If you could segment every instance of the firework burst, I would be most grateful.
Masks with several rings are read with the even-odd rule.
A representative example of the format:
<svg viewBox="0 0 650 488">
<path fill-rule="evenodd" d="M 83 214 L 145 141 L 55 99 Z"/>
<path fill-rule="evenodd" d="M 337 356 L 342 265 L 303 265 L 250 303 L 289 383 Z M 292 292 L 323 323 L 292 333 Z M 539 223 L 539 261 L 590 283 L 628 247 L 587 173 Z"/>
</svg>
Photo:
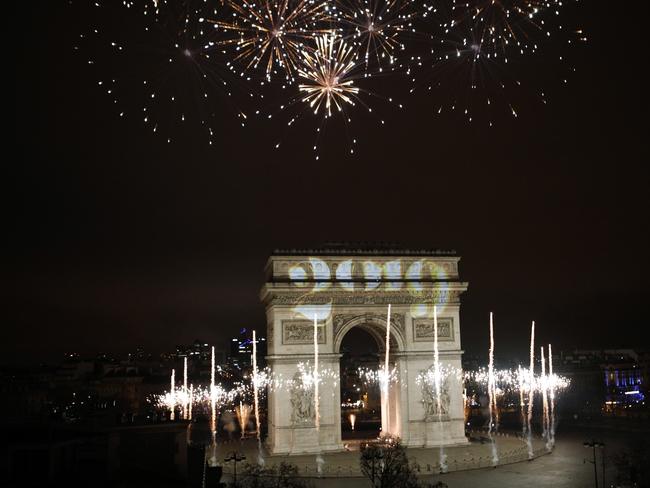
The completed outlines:
<svg viewBox="0 0 650 488">
<path fill-rule="evenodd" d="M 377 65 L 379 71 L 383 71 L 383 65 L 393 65 L 398 51 L 404 51 L 406 47 L 404 40 L 405 33 L 414 33 L 413 21 L 417 16 L 413 0 L 349 0 L 341 3 L 341 28 L 346 38 L 358 46 L 367 68 L 371 61 Z"/>
<path fill-rule="evenodd" d="M 542 48 L 551 40 L 561 48 L 586 39 L 582 31 L 565 29 L 562 23 L 568 3 L 561 0 L 395 0 L 137 0 L 114 2 L 73 2 L 85 10 L 80 17 L 86 23 L 75 43 L 101 90 L 110 98 L 120 116 L 134 118 L 169 141 L 177 133 L 207 134 L 210 144 L 216 141 L 225 104 L 243 126 L 248 114 L 273 116 L 264 100 L 283 100 L 280 111 L 298 104 L 324 116 L 316 129 L 317 143 L 327 119 L 339 112 L 353 153 L 357 139 L 349 133 L 351 119 L 347 109 L 360 104 L 371 114 L 365 95 L 373 95 L 378 85 L 358 87 L 356 81 L 387 71 L 408 73 L 412 92 L 427 89 L 436 99 L 433 111 L 461 113 L 467 123 L 487 118 L 490 127 L 499 112 L 515 117 L 534 93 L 546 104 L 547 89 L 559 69 L 574 71 L 561 50 L 559 58 L 547 59 L 548 69 L 540 67 Z M 535 73 L 530 70 L 531 55 L 538 56 Z M 288 127 L 302 115 L 291 113 Z M 251 88 L 257 72 L 261 87 Z M 555 74 L 544 82 L 546 72 Z M 394 104 L 392 95 L 382 97 Z M 373 83 L 384 78 L 374 76 Z M 282 83 L 269 83 L 278 78 Z"/>
<path fill-rule="evenodd" d="M 295 73 L 300 62 L 300 53 L 311 43 L 313 38 L 331 31 L 326 25 L 331 18 L 327 3 L 317 0 L 260 0 L 259 2 L 246 0 L 227 0 L 227 5 L 232 12 L 227 21 L 213 20 L 215 27 L 231 37 L 219 41 L 223 45 L 234 46 L 236 53 L 234 60 L 243 63 L 245 70 L 262 68 L 268 80 L 279 70 L 284 73 L 287 80 L 293 81 Z"/>
<path fill-rule="evenodd" d="M 353 72 L 358 65 L 356 53 L 353 47 L 335 35 L 324 35 L 316 39 L 316 49 L 312 52 L 308 50 L 303 51 L 304 66 L 297 71 L 304 82 L 299 85 L 299 91 L 303 93 L 302 101 L 308 103 L 316 115 L 323 106 L 328 118 L 332 113 L 332 106 L 341 112 L 344 104 L 355 105 L 355 100 L 359 92 L 359 88 L 354 86 L 354 81 L 350 77 Z"/>
<path fill-rule="evenodd" d="M 185 131 L 207 135 L 209 143 L 213 143 L 220 117 L 224 107 L 233 112 L 243 126 L 247 114 L 240 107 L 240 100 L 259 96 L 239 81 L 238 76 L 229 65 L 229 59 L 215 42 L 213 29 L 202 22 L 203 17 L 216 14 L 214 4 L 198 0 L 178 0 L 158 3 L 139 1 L 120 3 L 77 4 L 81 14 L 90 24 L 77 39 L 75 48 L 98 79 L 97 84 L 110 98 L 120 117 L 136 118 L 154 133 L 160 135 L 170 142 L 175 134 Z"/>
<path fill-rule="evenodd" d="M 471 19 L 475 25 L 479 25 L 483 32 L 483 35 L 489 37 L 494 47 L 500 49 L 504 54 L 511 48 L 523 54 L 524 51 L 534 52 L 537 48 L 535 40 L 543 36 L 550 37 L 555 28 L 552 21 L 554 17 L 559 18 L 559 12 L 563 4 L 562 0 L 470 0 L 462 6 L 466 18 Z"/>
<path fill-rule="evenodd" d="M 537 101 L 546 104 L 546 89 L 539 74 L 530 77 L 530 56 L 538 56 L 538 62 L 552 62 L 554 67 L 561 66 L 568 71 L 573 70 L 562 56 L 559 60 L 543 60 L 542 47 L 551 39 L 563 39 L 569 45 L 577 40 L 576 33 L 566 30 L 559 21 L 562 2 L 554 0 L 533 0 L 525 2 L 518 0 L 470 0 L 461 3 L 454 0 L 447 0 L 424 6 L 430 25 L 429 35 L 430 49 L 422 58 L 412 56 L 414 87 L 411 92 L 424 87 L 440 100 L 435 107 L 436 113 L 454 112 L 460 115 L 468 122 L 481 121 L 492 127 L 495 116 L 508 114 L 515 119 L 522 105 Z M 422 74 L 427 80 L 426 86 L 417 81 Z"/>
</svg>

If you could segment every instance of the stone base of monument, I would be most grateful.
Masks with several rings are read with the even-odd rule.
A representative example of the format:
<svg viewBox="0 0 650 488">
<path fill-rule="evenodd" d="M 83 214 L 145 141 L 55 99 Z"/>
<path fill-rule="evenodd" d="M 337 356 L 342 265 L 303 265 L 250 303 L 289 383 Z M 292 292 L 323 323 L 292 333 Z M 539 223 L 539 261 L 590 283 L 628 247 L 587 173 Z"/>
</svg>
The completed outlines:
<svg viewBox="0 0 650 488">
<path fill-rule="evenodd" d="M 446 421 L 441 423 L 435 422 L 412 421 L 408 423 L 408 433 L 403 437 L 409 440 L 405 444 L 408 448 L 421 447 L 440 447 L 441 445 L 445 447 L 463 446 L 468 444 L 468 440 L 465 434 L 463 419 L 455 419 L 451 422 Z"/>
<path fill-rule="evenodd" d="M 274 437 L 268 437 L 265 443 L 265 448 L 269 455 L 276 456 L 290 456 L 315 453 L 334 452 L 339 452 L 343 450 L 341 443 L 337 441 L 337 432 L 335 426 L 329 425 L 322 425 L 318 430 L 313 427 L 276 428 L 274 432 Z"/>
<path fill-rule="evenodd" d="M 262 454 L 259 452 L 257 442 L 251 439 L 245 439 L 240 442 L 229 442 L 216 448 L 225 455 L 236 449 L 245 454 L 248 463 L 256 463 L 262 456 L 265 466 L 269 467 L 285 462 L 295 465 L 301 477 L 343 477 L 348 478 L 363 477 L 359 466 L 360 447 L 366 440 L 344 441 L 343 452 L 317 452 L 297 455 L 283 454 L 271 455 L 263 448 Z M 487 436 L 479 433 L 473 436 L 471 442 L 466 439 L 463 445 L 445 446 L 443 451 L 446 458 L 446 472 L 476 469 L 510 464 L 529 460 L 528 449 L 525 440 L 513 435 L 499 434 L 494 436 L 498 460 L 495 465 L 492 445 Z M 407 452 L 409 459 L 418 465 L 417 472 L 422 476 L 441 473 L 440 459 L 441 447 L 408 447 Z M 533 439 L 533 458 L 549 453 L 542 439 Z M 232 470 L 231 462 L 224 466 L 224 474 L 230 474 Z M 224 458 L 217 454 L 216 459 Z M 242 472 L 239 465 L 238 473 Z"/>
</svg>

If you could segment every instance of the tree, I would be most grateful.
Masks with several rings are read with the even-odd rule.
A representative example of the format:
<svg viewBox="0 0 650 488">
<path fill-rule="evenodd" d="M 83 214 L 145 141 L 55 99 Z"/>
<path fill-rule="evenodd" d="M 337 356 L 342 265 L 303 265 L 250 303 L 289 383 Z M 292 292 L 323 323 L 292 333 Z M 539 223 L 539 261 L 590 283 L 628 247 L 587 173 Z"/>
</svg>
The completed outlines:
<svg viewBox="0 0 650 488">
<path fill-rule="evenodd" d="M 416 475 L 417 465 L 410 463 L 406 454 L 406 450 L 402 445 L 400 439 L 395 437 L 386 437 L 379 441 L 369 444 L 361 450 L 360 461 L 361 472 L 371 481 L 373 487 L 380 488 L 400 487 L 409 488 L 420 488 Z"/>
<path fill-rule="evenodd" d="M 245 465 L 240 479 L 237 486 L 245 488 L 306 488 L 310 485 L 299 477 L 298 468 L 292 464 L 283 462 L 278 466 L 274 465 L 268 468 L 260 466 L 256 464 L 249 464 Z"/>
</svg>

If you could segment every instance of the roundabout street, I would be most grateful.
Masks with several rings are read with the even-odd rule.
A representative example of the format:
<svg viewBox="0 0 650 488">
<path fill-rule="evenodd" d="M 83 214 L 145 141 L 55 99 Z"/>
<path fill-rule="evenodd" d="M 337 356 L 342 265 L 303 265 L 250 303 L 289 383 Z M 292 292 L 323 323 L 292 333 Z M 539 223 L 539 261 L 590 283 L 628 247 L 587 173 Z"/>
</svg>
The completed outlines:
<svg viewBox="0 0 650 488">
<path fill-rule="evenodd" d="M 549 487 L 556 488 L 594 488 L 594 466 L 588 461 L 592 459 L 592 450 L 584 447 L 583 441 L 594 438 L 604 441 L 606 448 L 606 455 L 608 459 L 606 466 L 606 487 L 615 480 L 616 470 L 609 457 L 623 448 L 639 435 L 626 432 L 607 431 L 599 432 L 581 430 L 581 431 L 558 432 L 555 450 L 550 454 L 539 457 L 530 462 L 526 461 L 497 467 L 454 472 L 433 477 L 423 477 L 427 481 L 441 481 L 447 484 L 449 488 L 473 487 L 478 488 L 504 488 L 508 487 L 527 488 Z M 367 487 L 371 484 L 366 479 L 336 479 L 336 486 L 341 488 Z M 598 471 L 598 486 L 602 487 L 602 477 L 601 452 L 597 451 Z M 332 480 L 314 480 L 314 488 L 331 486 Z"/>
</svg>

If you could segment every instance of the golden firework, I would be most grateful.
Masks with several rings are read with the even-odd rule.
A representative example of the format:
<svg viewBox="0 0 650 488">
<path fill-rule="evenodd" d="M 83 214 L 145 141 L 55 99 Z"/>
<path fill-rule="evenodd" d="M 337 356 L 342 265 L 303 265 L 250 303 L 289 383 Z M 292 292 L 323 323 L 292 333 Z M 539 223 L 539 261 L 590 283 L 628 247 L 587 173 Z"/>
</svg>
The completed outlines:
<svg viewBox="0 0 650 488">
<path fill-rule="evenodd" d="M 414 32 L 413 23 L 415 15 L 413 0 L 346 0 L 341 3 L 341 22 L 345 31 L 352 31 L 346 37 L 361 48 L 367 65 L 372 57 L 380 66 L 386 62 L 393 63 L 396 51 L 405 49 L 402 37 L 405 32 Z"/>
<path fill-rule="evenodd" d="M 301 100 L 308 103 L 314 109 L 314 113 L 318 113 L 319 109 L 323 106 L 327 112 L 327 116 L 331 116 L 331 109 L 333 105 L 341 112 L 344 103 L 353 105 L 360 88 L 353 86 L 353 80 L 349 77 L 358 65 L 354 47 L 335 35 L 331 34 L 316 38 L 316 49 L 312 51 L 303 51 L 303 67 L 299 68 L 298 73 L 306 82 L 299 84 L 299 91 L 305 93 Z"/>
<path fill-rule="evenodd" d="M 244 69 L 263 67 L 266 76 L 269 80 L 277 67 L 283 71 L 288 79 L 293 80 L 294 74 L 300 61 L 300 54 L 305 45 L 311 44 L 313 38 L 331 31 L 326 22 L 330 20 L 327 4 L 319 0 L 262 0 L 258 1 L 240 0 L 227 0 L 227 4 L 232 11 L 230 21 L 212 21 L 218 28 L 235 35 L 231 38 L 223 40 L 219 44 L 235 46 L 238 53 L 233 60 L 246 63 Z"/>
</svg>

